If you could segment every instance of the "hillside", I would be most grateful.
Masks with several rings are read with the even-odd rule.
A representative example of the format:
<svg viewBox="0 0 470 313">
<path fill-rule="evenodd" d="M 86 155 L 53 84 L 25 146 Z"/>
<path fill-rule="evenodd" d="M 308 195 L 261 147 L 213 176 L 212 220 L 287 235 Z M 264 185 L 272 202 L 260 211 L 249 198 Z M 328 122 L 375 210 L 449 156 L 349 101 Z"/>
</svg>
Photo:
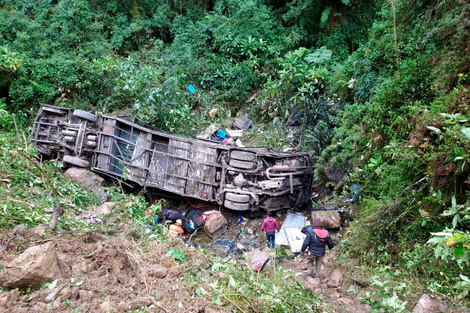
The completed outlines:
<svg viewBox="0 0 470 313">
<path fill-rule="evenodd" d="M 58 220 L 57 233 L 47 231 L 44 237 L 17 234 L 12 230 L 21 223 L 30 229 L 50 223 L 50 214 L 58 203 L 67 203 L 67 212 L 85 212 L 101 203 L 99 197 L 63 177 L 60 161 L 41 161 L 30 140 L 32 120 L 42 102 L 103 114 L 134 114 L 146 123 L 165 132 L 191 137 L 213 124 L 225 129 L 241 114 L 248 116 L 257 127 L 241 138 L 246 146 L 263 146 L 282 150 L 310 152 L 315 162 L 314 207 L 351 196 L 353 183 L 362 188 L 354 222 L 345 230 L 328 269 L 339 269 L 345 277 L 365 282 L 364 286 L 347 286 L 346 295 L 372 311 L 409 312 L 424 292 L 449 305 L 449 311 L 459 312 L 469 306 L 470 276 L 469 228 L 470 218 L 470 91 L 470 5 L 464 0 L 368 1 L 342 0 L 330 1 L 263 1 L 259 0 L 175 1 L 35 1 L 14 0 L 1 3 L 0 15 L 0 226 L 2 233 L 2 267 L 28 247 L 54 241 L 61 253 L 93 261 L 99 276 L 105 261 L 117 255 L 134 279 L 150 266 L 149 258 L 177 264 L 189 284 L 198 274 L 194 267 L 178 263 L 163 250 L 153 256 L 153 245 L 167 248 L 165 230 L 157 228 L 153 239 L 136 225 L 145 221 L 148 204 L 142 194 L 133 194 L 121 186 L 108 181 L 108 193 L 117 206 L 116 219 L 133 227 L 136 234 L 115 236 L 114 221 L 104 229 L 92 228 L 66 214 Z M 220 296 L 198 292 L 195 286 L 184 290 L 190 298 L 195 293 L 209 304 L 194 307 L 195 312 L 206 309 L 254 312 L 282 312 L 300 308 L 307 299 L 318 299 L 315 289 L 299 283 L 282 285 L 283 269 L 277 267 L 265 273 L 237 272 L 232 276 L 255 283 L 233 292 L 231 276 L 218 279 L 228 288 Z M 216 272 L 227 264 L 208 255 L 185 249 L 190 263 L 207 262 L 200 270 Z M 54 310 L 79 310 L 71 298 L 64 297 Z M 14 292 L 2 287 L 2 295 L 18 293 L 27 303 L 28 287 Z M 294 300 L 290 307 L 272 293 L 274 289 Z M 149 295 L 151 287 L 142 280 L 138 289 Z M 251 308 L 249 302 L 265 293 L 269 295 Z M 71 291 L 81 277 L 68 282 Z M 351 273 L 350 269 L 360 269 L 360 278 Z M 102 260 L 95 256 L 98 250 L 104 252 Z M 308 310 L 329 310 L 322 305 Z M 115 283 L 109 276 L 101 284 Z M 165 309 L 182 309 L 175 303 Z M 91 275 L 83 279 L 94 286 Z M 233 300 L 243 295 L 243 305 Z M 46 294 L 47 285 L 35 294 Z M 126 280 L 124 288 L 135 288 Z M 208 279 L 207 288 L 216 284 Z M 156 297 L 151 303 L 162 305 Z M 117 253 L 106 248 L 113 245 Z M 363 302 L 356 299 L 359 292 Z"/>
</svg>

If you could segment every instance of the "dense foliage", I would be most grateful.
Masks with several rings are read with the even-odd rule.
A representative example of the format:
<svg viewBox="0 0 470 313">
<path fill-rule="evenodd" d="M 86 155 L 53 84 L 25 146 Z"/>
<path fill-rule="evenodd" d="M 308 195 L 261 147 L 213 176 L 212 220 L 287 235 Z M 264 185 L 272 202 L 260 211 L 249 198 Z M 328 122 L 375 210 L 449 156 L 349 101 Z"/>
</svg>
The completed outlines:
<svg viewBox="0 0 470 313">
<path fill-rule="evenodd" d="M 337 96 L 343 99 L 343 118 L 336 132 L 331 146 L 324 150 L 318 164 L 318 170 L 325 166 L 348 167 L 351 181 L 359 181 L 365 194 L 360 217 L 360 224 L 344 244 L 350 254 L 362 258 L 368 263 L 379 262 L 404 272 L 415 271 L 415 275 L 432 277 L 424 283 L 429 291 L 437 291 L 460 298 L 467 297 L 469 290 L 470 253 L 469 248 L 469 205 L 470 167 L 468 163 L 470 142 L 469 79 L 468 39 L 470 34 L 468 4 L 463 1 L 414 1 L 411 5 L 405 1 L 396 3 L 396 24 L 394 25 L 393 8 L 385 3 L 371 29 L 369 42 L 352 54 L 333 75 L 333 89 Z"/>
<path fill-rule="evenodd" d="M 317 158 L 316 175 L 337 194 L 348 192 L 353 181 L 362 187 L 362 198 L 357 220 L 340 251 L 369 265 L 389 267 L 410 279 L 419 280 L 424 289 L 446 295 L 453 300 L 466 297 L 470 289 L 469 245 L 470 205 L 470 90 L 470 5 L 464 0 L 371 1 L 341 0 L 330 1 L 310 0 L 276 1 L 271 0 L 163 1 L 33 1 L 0 1 L 0 130 L 14 132 L 13 136 L 22 143 L 21 130 L 28 126 L 40 103 L 49 103 L 88 110 L 97 113 L 131 112 L 159 129 L 186 136 L 204 129 L 210 124 L 226 125 L 227 120 L 244 112 L 263 132 L 247 135 L 245 143 L 311 151 Z M 24 212 L 35 212 L 28 224 L 41 221 L 41 210 L 59 201 L 70 203 L 93 200 L 71 185 L 59 188 L 37 165 L 27 142 L 17 149 L 8 137 L 2 137 L 0 148 L 2 162 L 0 203 L 6 208 L 1 226 L 13 226 Z M 43 186 L 52 198 L 38 199 L 40 209 L 17 201 L 9 195 L 24 198 L 27 191 L 35 197 L 38 186 Z M 341 181 L 332 176 L 336 172 L 346 173 Z M 396 312 L 402 310 L 403 303 L 397 302 Z M 208 115 L 211 109 L 218 109 L 216 116 Z M 49 163 L 45 171 L 53 171 L 54 165 Z M 196 88 L 193 94 L 187 88 L 190 84 Z M 13 158 L 18 154 L 24 155 L 26 159 Z M 371 306 L 381 305 L 369 299 Z"/>
</svg>

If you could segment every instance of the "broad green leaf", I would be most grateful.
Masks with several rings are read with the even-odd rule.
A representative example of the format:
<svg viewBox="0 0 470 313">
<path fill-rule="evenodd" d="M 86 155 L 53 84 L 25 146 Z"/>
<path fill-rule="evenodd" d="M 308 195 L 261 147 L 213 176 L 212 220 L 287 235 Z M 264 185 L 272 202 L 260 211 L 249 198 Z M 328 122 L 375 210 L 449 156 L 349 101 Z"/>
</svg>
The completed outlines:
<svg viewBox="0 0 470 313">
<path fill-rule="evenodd" d="M 308 54 L 305 58 L 306 61 L 310 63 L 322 63 L 330 60 L 332 55 L 332 51 L 323 46 L 312 53 Z"/>
<path fill-rule="evenodd" d="M 324 25 L 327 21 L 331 11 L 331 7 L 328 7 L 322 12 L 321 17 L 321 25 Z"/>
<path fill-rule="evenodd" d="M 213 302 L 218 305 L 222 305 L 223 303 L 221 301 L 218 293 L 214 293 L 212 299 Z"/>
<path fill-rule="evenodd" d="M 460 245 L 459 245 L 455 247 L 454 252 L 455 257 L 457 258 L 461 257 L 464 253 L 464 247 Z"/>
</svg>

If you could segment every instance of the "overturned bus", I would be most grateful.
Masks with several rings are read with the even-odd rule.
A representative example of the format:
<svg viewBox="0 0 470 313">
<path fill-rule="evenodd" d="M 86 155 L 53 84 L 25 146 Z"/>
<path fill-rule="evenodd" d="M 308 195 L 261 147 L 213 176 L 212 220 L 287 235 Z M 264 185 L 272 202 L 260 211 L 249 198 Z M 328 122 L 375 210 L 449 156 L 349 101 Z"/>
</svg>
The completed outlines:
<svg viewBox="0 0 470 313">
<path fill-rule="evenodd" d="M 57 158 L 66 165 L 86 168 L 96 172 L 139 185 L 148 189 L 167 192 L 177 195 L 217 203 L 235 211 L 260 210 L 273 211 L 288 208 L 301 208 L 311 197 L 312 171 L 311 159 L 307 153 L 286 153 L 263 148 L 230 147 L 203 140 L 186 138 L 164 133 L 131 121 L 124 117 L 96 115 L 86 111 L 48 105 L 42 105 L 36 117 L 33 128 L 33 137 L 38 153 L 48 158 Z"/>
</svg>

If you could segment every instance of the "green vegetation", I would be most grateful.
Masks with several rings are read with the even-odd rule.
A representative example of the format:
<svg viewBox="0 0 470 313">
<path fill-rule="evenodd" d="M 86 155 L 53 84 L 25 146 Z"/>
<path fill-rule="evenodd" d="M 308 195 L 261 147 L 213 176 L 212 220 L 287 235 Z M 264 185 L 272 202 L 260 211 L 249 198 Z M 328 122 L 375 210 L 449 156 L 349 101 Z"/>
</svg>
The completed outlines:
<svg viewBox="0 0 470 313">
<path fill-rule="evenodd" d="M 317 0 L 272 1 L 254 0 L 105 2 L 77 0 L 56 2 L 15 0 L 1 2 L 0 18 L 0 228 L 11 228 L 21 223 L 31 226 L 47 222 L 46 214 L 59 204 L 80 211 L 99 202 L 98 197 L 60 176 L 60 164 L 54 161 L 40 162 L 28 137 L 31 120 L 41 102 L 83 109 L 96 113 L 132 113 L 151 125 L 168 132 L 189 136 L 213 123 L 223 126 L 241 113 L 250 117 L 262 132 L 249 132 L 243 139 L 246 144 L 311 151 L 317 159 L 315 172 L 319 180 L 336 196 L 349 193 L 353 181 L 363 188 L 361 205 L 348 237 L 341 243 L 340 258 L 351 258 L 378 276 L 372 280 L 378 291 L 362 298 L 373 308 L 397 312 L 406 310 L 405 302 L 412 292 L 437 293 L 455 303 L 466 303 L 470 289 L 470 261 L 469 240 L 470 210 L 470 65 L 468 41 L 470 34 L 470 5 L 464 0 L 368 1 L 334 1 L 330 3 Z M 139 195 L 124 195 L 118 187 L 110 186 L 109 192 L 118 205 L 119 218 L 136 220 L 135 225 L 148 224 L 143 197 Z M 58 225 L 59 230 L 90 226 L 65 217 Z M 331 172 L 341 172 L 345 175 L 341 181 L 331 178 Z M 293 300 L 298 287 L 286 286 Z M 222 289 L 213 302 L 223 301 L 225 293 Z M 247 295 L 242 283 L 235 281 L 239 292 Z M 172 256 L 183 260 L 184 255 L 175 250 Z M 163 227 L 154 236 L 165 239 Z M 187 90 L 188 84 L 196 88 L 193 94 Z M 213 117 L 209 115 L 210 109 L 219 109 Z M 159 212 L 162 204 L 158 204 L 152 211 Z M 273 296 L 269 303 L 280 305 Z"/>
</svg>

